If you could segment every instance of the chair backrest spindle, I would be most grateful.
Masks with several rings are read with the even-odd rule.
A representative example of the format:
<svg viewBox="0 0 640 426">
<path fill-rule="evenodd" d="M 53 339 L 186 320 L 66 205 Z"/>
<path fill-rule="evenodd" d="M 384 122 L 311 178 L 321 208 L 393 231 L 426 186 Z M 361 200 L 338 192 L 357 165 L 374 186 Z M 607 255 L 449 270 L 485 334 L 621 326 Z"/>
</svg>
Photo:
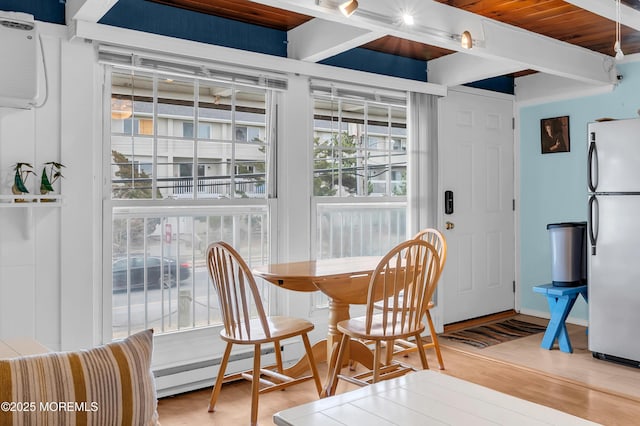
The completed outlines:
<svg viewBox="0 0 640 426">
<path fill-rule="evenodd" d="M 446 240 L 443 234 L 438 230 L 434 228 L 425 228 L 416 234 L 412 239 L 419 239 L 427 242 L 433 245 L 437 252 L 440 257 L 440 269 L 441 273 L 446 261 L 447 253 L 447 245 Z"/>
</svg>

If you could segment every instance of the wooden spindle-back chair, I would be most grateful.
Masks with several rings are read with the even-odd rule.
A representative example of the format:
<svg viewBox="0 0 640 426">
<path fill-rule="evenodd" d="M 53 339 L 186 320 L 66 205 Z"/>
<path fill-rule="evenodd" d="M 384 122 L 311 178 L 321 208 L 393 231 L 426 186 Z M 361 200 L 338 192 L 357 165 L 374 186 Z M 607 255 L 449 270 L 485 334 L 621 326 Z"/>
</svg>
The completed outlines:
<svg viewBox="0 0 640 426">
<path fill-rule="evenodd" d="M 413 337 L 418 345 L 422 346 L 421 334 L 425 327 L 421 320 L 432 298 L 440 271 L 440 259 L 434 246 L 426 241 L 412 239 L 399 244 L 388 252 L 378 264 L 370 280 L 365 316 L 345 320 L 338 323 L 337 328 L 343 335 L 338 347 L 333 349 L 330 364 L 329 380 L 326 386 L 325 395 L 333 395 L 339 378 L 360 385 L 364 385 L 399 376 L 414 370 L 410 366 L 397 362 L 382 362 L 382 351 L 384 346 L 392 345 L 395 340 Z M 374 354 L 373 369 L 353 376 L 339 374 L 344 362 L 345 351 L 351 338 L 372 342 Z M 429 368 L 424 351 L 419 351 L 423 369 Z M 382 304 L 381 309 L 377 309 L 376 304 L 379 300 Z M 402 293 L 403 297 L 396 297 Z"/>
<path fill-rule="evenodd" d="M 258 288 L 254 278 L 246 263 L 236 250 L 223 241 L 209 245 L 206 255 L 207 266 L 212 283 L 217 294 L 224 327 L 220 332 L 220 338 L 226 342 L 226 348 L 220 366 L 219 372 L 210 398 L 209 411 L 213 411 L 223 383 L 232 380 L 245 379 L 252 382 L 251 414 L 251 425 L 256 425 L 258 412 L 258 394 L 281 389 L 312 379 L 314 380 L 319 395 L 321 391 L 321 384 L 308 336 L 314 326 L 311 322 L 301 319 L 282 316 L 269 316 L 265 313 Z M 290 377 L 282 362 L 281 340 L 301 336 L 305 349 L 311 374 L 300 377 Z M 253 369 L 228 376 L 224 376 L 233 344 L 244 345 L 253 345 Z M 276 364 L 261 368 L 261 344 L 274 344 Z"/>
</svg>

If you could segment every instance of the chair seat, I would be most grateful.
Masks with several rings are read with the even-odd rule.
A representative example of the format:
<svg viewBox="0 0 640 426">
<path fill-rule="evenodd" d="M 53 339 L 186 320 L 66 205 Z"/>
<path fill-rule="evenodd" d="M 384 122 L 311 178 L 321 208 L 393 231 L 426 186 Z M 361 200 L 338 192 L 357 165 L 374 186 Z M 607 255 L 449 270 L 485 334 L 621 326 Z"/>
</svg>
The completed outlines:
<svg viewBox="0 0 640 426">
<path fill-rule="evenodd" d="M 222 339 L 228 342 L 239 344 L 257 344 L 271 342 L 275 340 L 282 340 L 299 335 L 302 333 L 307 333 L 314 329 L 314 325 L 310 322 L 303 319 L 284 316 L 271 316 L 266 318 L 268 327 L 271 337 L 267 337 L 258 318 L 250 320 L 249 325 L 250 335 L 242 336 L 229 336 L 223 328 L 219 333 Z"/>
<path fill-rule="evenodd" d="M 387 317 L 387 325 L 384 324 L 384 314 L 377 314 L 372 317 L 372 324 L 371 328 L 367 333 L 366 326 L 367 316 L 353 318 L 339 322 L 337 325 L 339 331 L 352 337 L 358 339 L 365 339 L 374 341 L 379 340 L 403 339 L 414 335 L 418 332 L 422 332 L 425 328 L 421 322 L 419 328 L 402 327 L 398 320 L 394 326 L 392 318 Z"/>
</svg>

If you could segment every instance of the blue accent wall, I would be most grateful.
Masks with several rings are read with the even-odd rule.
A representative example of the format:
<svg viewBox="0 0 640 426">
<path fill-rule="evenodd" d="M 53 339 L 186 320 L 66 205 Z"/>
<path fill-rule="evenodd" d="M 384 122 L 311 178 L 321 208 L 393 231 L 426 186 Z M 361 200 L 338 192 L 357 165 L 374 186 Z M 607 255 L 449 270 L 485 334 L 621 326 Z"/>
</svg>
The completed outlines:
<svg viewBox="0 0 640 426">
<path fill-rule="evenodd" d="M 513 95 L 514 93 L 514 78 L 511 76 L 501 76 L 482 80 L 471 83 L 465 84 L 465 86 L 488 90 Z"/>
<path fill-rule="evenodd" d="M 65 25 L 65 6 L 64 1 L 56 0 L 0 0 L 0 10 L 4 11 L 19 12 L 27 13 L 33 15 L 36 20 L 40 21 Z"/>
<path fill-rule="evenodd" d="M 426 82 L 427 78 L 427 63 L 424 61 L 393 55 L 363 48 L 355 48 L 319 62 L 323 64 L 362 71 Z"/>
<path fill-rule="evenodd" d="M 618 70 L 624 77 L 618 86 L 610 93 L 520 108 L 520 232 L 521 268 L 519 280 L 521 289 L 520 300 L 522 309 L 549 311 L 543 295 L 533 293 L 532 286 L 551 282 L 551 261 L 549 236 L 545 226 L 549 223 L 587 220 L 587 124 L 599 118 L 608 117 L 619 119 L 638 117 L 640 85 L 640 63 L 618 65 Z M 540 119 L 560 116 L 570 116 L 570 152 L 541 155 L 540 138 Z M 588 317 L 586 304 L 580 300 L 572 312 L 572 316 L 584 319 Z"/>
<path fill-rule="evenodd" d="M 172 37 L 245 50 L 283 57 L 287 56 L 287 32 L 218 17 L 141 0 L 120 0 L 99 22 L 103 24 Z"/>
</svg>

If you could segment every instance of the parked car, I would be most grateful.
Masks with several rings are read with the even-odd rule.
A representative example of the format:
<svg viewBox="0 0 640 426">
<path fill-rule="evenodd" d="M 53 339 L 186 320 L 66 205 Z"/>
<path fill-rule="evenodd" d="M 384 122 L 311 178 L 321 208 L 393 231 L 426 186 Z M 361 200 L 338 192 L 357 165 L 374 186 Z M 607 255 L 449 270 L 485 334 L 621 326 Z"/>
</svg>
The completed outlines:
<svg viewBox="0 0 640 426">
<path fill-rule="evenodd" d="M 177 263 L 175 258 L 152 256 L 146 256 L 146 280 L 148 289 L 155 289 L 160 288 L 162 283 L 165 287 L 174 286 L 178 279 L 182 281 L 190 277 L 191 271 L 191 264 L 183 262 L 179 264 L 179 274 L 176 265 Z M 141 254 L 135 254 L 128 257 L 114 258 L 112 266 L 113 292 L 127 291 L 127 270 L 130 271 L 130 287 L 132 291 L 144 289 L 145 279 L 145 256 Z M 127 258 L 129 266 L 127 269 Z"/>
</svg>

